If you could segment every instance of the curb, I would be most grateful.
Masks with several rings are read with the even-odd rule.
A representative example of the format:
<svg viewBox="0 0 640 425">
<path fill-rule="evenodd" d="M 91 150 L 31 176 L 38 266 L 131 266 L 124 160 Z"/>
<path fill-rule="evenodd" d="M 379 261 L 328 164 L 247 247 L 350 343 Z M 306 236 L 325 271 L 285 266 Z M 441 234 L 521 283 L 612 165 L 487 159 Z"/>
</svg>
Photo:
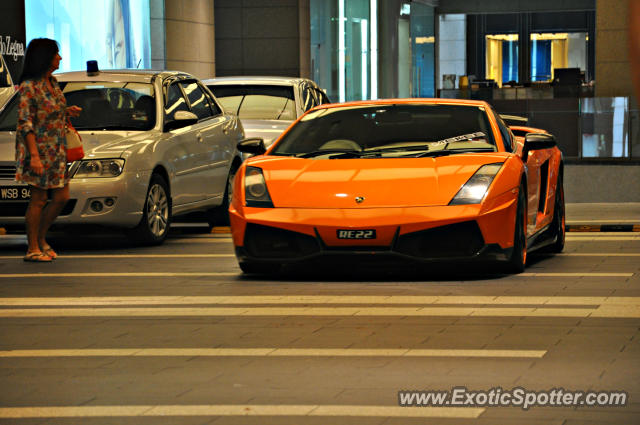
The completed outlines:
<svg viewBox="0 0 640 425">
<path fill-rule="evenodd" d="M 566 224 L 566 232 L 640 232 L 640 225 L 628 224 L 616 224 L 596 225 Z"/>
</svg>

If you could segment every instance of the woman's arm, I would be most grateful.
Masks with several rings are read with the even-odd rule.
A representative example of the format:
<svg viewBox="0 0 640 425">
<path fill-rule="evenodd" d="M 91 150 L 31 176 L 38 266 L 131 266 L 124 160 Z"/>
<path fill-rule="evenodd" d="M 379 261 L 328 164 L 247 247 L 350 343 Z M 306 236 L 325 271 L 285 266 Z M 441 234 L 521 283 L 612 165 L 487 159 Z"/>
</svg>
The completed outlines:
<svg viewBox="0 0 640 425">
<path fill-rule="evenodd" d="M 40 175 L 44 172 L 44 168 L 42 164 L 37 146 L 34 127 L 34 120 L 36 119 L 37 109 L 35 98 L 36 96 L 32 81 L 26 81 L 21 84 L 19 88 L 20 101 L 18 115 L 17 127 L 16 131 L 21 134 L 25 141 L 29 153 L 30 159 L 29 167 L 36 175 Z"/>
</svg>

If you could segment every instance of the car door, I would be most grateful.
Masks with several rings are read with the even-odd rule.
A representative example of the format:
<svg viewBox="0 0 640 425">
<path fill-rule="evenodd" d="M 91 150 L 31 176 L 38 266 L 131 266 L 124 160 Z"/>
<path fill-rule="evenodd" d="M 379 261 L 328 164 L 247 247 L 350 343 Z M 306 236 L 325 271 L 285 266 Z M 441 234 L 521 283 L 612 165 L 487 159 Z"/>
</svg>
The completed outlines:
<svg viewBox="0 0 640 425">
<path fill-rule="evenodd" d="M 180 83 L 188 99 L 191 111 L 198 116 L 199 122 L 194 126 L 197 132 L 197 136 L 203 145 L 204 150 L 203 163 L 204 167 L 202 176 L 204 185 L 203 190 L 206 199 L 222 197 L 226 188 L 227 176 L 235 148 L 229 133 L 230 116 L 225 116 L 213 99 L 197 81 L 185 81 Z"/>
<path fill-rule="evenodd" d="M 202 136 L 201 125 L 197 124 L 187 126 L 169 131 L 168 140 L 168 146 L 165 160 L 170 164 L 172 169 L 171 194 L 173 205 L 177 207 L 205 199 L 205 182 L 207 149 Z M 174 115 L 178 111 L 190 111 L 189 104 L 179 82 L 172 82 L 167 89 L 167 99 L 165 103 L 165 120 L 172 120 Z"/>
</svg>

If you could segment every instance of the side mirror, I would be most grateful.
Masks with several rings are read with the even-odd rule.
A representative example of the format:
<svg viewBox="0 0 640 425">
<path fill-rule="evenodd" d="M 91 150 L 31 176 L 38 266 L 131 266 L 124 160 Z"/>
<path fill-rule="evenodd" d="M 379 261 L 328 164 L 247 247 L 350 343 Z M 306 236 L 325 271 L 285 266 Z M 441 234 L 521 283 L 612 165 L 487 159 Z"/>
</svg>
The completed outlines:
<svg viewBox="0 0 640 425">
<path fill-rule="evenodd" d="M 522 157 L 525 162 L 527 161 L 529 151 L 538 150 L 552 148 L 558 145 L 555 138 L 553 135 L 544 133 L 530 133 L 525 136 L 525 141 L 522 152 Z"/>
<path fill-rule="evenodd" d="M 237 148 L 240 152 L 258 155 L 260 155 L 266 152 L 266 149 L 264 144 L 264 140 L 261 138 L 249 138 L 243 140 L 238 143 Z"/>
<path fill-rule="evenodd" d="M 164 131 L 167 131 L 192 125 L 198 122 L 198 117 L 193 112 L 187 111 L 176 111 L 173 120 L 167 121 L 164 126 Z"/>
</svg>

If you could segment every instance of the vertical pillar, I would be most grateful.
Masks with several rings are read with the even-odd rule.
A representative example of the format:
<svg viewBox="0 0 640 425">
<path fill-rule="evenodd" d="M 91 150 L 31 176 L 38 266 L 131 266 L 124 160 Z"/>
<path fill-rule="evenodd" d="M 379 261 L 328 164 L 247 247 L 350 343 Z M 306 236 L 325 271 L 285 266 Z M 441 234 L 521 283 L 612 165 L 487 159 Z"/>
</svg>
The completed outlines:
<svg viewBox="0 0 640 425">
<path fill-rule="evenodd" d="M 164 12 L 166 43 L 166 53 L 165 60 L 167 69 L 189 72 L 199 78 L 212 78 L 215 74 L 215 43 L 214 20 L 214 0 L 164 0 Z"/>
<path fill-rule="evenodd" d="M 596 38 L 595 42 L 596 68 L 596 83 L 595 88 L 597 97 L 631 96 L 633 92 L 631 73 L 628 51 L 628 24 L 627 20 L 628 10 L 628 1 L 638 1 L 636 0 L 596 0 Z"/>
</svg>

